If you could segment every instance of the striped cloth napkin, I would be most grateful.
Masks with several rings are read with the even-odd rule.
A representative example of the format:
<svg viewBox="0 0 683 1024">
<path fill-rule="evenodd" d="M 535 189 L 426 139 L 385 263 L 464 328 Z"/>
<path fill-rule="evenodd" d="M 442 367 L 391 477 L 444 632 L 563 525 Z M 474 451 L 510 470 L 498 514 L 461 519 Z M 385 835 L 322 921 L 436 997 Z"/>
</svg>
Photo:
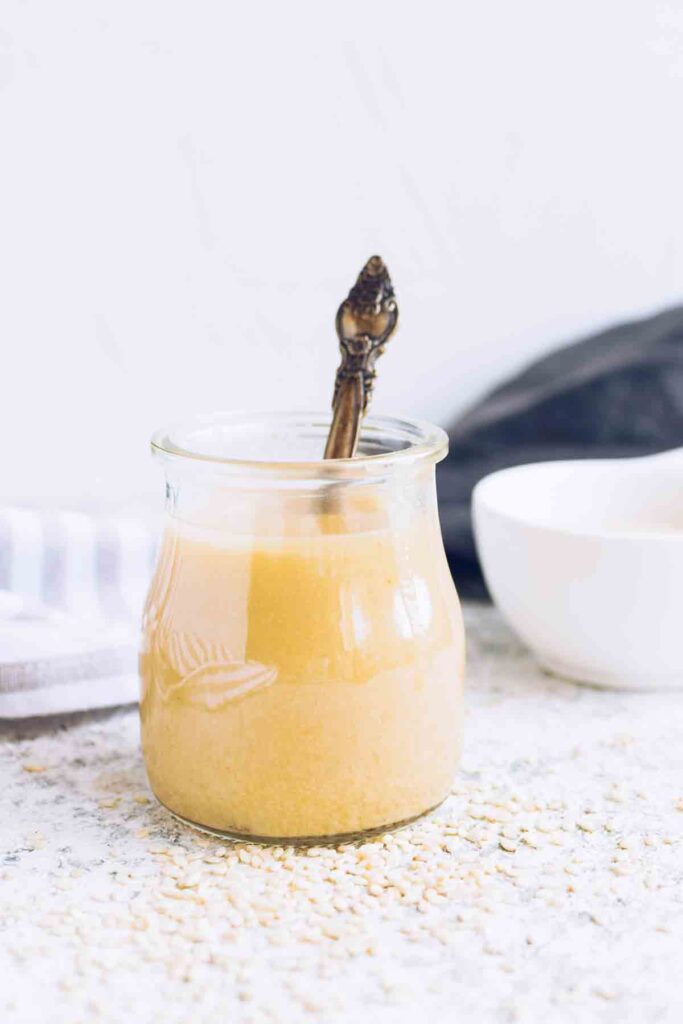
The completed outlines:
<svg viewBox="0 0 683 1024">
<path fill-rule="evenodd" d="M 155 556 L 157 530 L 148 522 L 70 511 L 43 510 L 38 508 L 0 507 L 0 719 L 78 711 L 133 702 L 138 699 L 137 658 L 139 620 Z"/>
</svg>

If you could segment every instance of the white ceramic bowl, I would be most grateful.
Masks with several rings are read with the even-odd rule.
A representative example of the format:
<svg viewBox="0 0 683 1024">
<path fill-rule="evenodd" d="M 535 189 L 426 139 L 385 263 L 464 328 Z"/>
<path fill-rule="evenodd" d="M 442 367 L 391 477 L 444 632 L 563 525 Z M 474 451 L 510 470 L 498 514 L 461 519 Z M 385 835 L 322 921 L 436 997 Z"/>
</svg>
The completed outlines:
<svg viewBox="0 0 683 1024">
<path fill-rule="evenodd" d="M 569 461 L 532 464 L 499 471 L 483 479 L 474 490 L 473 509 L 476 540 L 487 584 L 500 611 L 546 669 L 557 674 L 590 684 L 638 689 L 683 686 L 683 448 L 638 459 Z"/>
</svg>

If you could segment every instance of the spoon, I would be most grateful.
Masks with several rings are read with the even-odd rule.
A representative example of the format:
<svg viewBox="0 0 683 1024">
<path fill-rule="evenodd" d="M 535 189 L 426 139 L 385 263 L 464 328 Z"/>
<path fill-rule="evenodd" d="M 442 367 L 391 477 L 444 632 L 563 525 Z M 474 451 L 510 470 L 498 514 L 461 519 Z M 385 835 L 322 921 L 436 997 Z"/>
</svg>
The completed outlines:
<svg viewBox="0 0 683 1024">
<path fill-rule="evenodd" d="M 324 459 L 352 458 L 356 452 L 362 420 L 371 399 L 376 373 L 375 364 L 396 327 L 398 319 L 398 309 L 390 276 L 381 256 L 372 256 L 362 269 L 355 284 L 338 310 L 335 323 L 342 358 L 336 373 L 333 401 L 333 418 L 324 453 Z"/>
</svg>

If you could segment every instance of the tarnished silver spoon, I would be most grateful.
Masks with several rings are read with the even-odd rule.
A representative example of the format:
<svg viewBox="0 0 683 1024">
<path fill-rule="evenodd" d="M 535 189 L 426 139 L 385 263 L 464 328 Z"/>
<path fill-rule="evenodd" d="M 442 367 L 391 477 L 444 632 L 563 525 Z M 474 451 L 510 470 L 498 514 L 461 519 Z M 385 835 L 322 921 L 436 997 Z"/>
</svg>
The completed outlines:
<svg viewBox="0 0 683 1024">
<path fill-rule="evenodd" d="M 372 256 L 364 266 L 348 296 L 338 309 L 335 322 L 342 358 L 336 373 L 333 401 L 333 417 L 324 454 L 325 459 L 352 458 L 356 452 L 362 419 L 369 405 L 376 375 L 375 364 L 398 323 L 398 309 L 391 280 L 381 256 Z"/>
</svg>

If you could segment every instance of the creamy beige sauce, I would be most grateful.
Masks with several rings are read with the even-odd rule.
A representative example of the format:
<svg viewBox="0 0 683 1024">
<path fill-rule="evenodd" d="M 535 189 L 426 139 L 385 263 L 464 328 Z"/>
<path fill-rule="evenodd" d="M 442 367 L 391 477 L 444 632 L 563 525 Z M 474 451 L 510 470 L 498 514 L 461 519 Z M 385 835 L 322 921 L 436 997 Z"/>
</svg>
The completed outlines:
<svg viewBox="0 0 683 1024">
<path fill-rule="evenodd" d="M 169 527 L 147 605 L 141 661 L 141 712 L 143 751 L 152 788 L 161 802 L 185 819 L 221 831 L 266 837 L 326 836 L 364 831 L 409 819 L 440 803 L 449 790 L 460 751 L 464 641 L 459 606 L 444 557 L 438 527 L 426 517 L 409 528 L 335 533 L 333 521 L 314 535 L 230 539 Z"/>
</svg>

